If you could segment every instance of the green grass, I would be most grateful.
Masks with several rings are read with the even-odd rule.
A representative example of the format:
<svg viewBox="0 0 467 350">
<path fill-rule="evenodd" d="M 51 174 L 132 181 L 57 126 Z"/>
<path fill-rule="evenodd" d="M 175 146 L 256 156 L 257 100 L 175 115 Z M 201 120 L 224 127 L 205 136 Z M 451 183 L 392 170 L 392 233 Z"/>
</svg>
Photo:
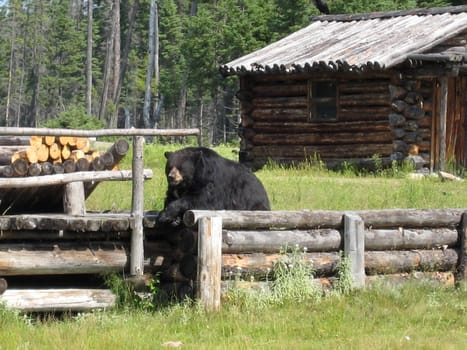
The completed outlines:
<svg viewBox="0 0 467 350">
<path fill-rule="evenodd" d="M 410 284 L 398 289 L 386 289 L 378 288 L 352 292 L 348 296 L 332 295 L 317 302 L 286 303 L 279 306 L 243 308 L 235 304 L 224 304 L 220 313 L 207 314 L 198 307 L 182 304 L 154 312 L 98 312 L 76 316 L 60 321 L 39 322 L 0 311 L 0 349 L 160 349 L 166 341 L 182 341 L 184 349 L 380 349 L 463 349 L 467 341 L 467 291 L 464 285 L 462 289 L 441 288 Z"/>
<path fill-rule="evenodd" d="M 407 172 L 390 172 L 390 176 L 382 176 L 371 174 L 357 175 L 351 170 L 340 172 L 332 172 L 317 166 L 301 165 L 291 169 L 273 165 L 256 172 L 268 192 L 273 210 L 290 210 L 311 209 L 334 210 L 352 210 L 398 208 L 467 208 L 467 181 L 459 182 L 442 181 L 437 177 L 428 177 L 421 179 L 410 179 Z M 181 146 L 149 144 L 145 148 L 145 167 L 153 170 L 153 178 L 145 182 L 145 196 L 144 209 L 149 210 L 162 210 L 167 185 L 164 173 L 165 159 L 162 152 L 176 149 Z M 127 210 L 131 209 L 131 182 L 107 182 L 99 184 L 96 189 L 87 200 L 87 208 L 91 210 L 104 210 L 108 209 Z M 215 148 L 219 153 L 231 159 L 236 159 L 234 147 L 222 146 Z M 121 164 L 122 168 L 131 169 L 131 155 L 128 155 Z"/>
<path fill-rule="evenodd" d="M 182 349 L 409 349 L 464 349 L 467 342 L 467 285 L 463 284 L 458 288 L 410 284 L 397 288 L 375 287 L 343 293 L 333 293 L 321 298 L 307 297 L 298 303 L 296 288 L 303 288 L 303 284 L 290 285 L 285 278 L 284 285 L 276 291 L 289 296 L 280 302 L 262 295 L 250 297 L 240 293 L 236 297 L 225 300 L 219 313 L 206 313 L 197 305 L 183 303 L 152 311 L 130 308 L 76 315 L 40 320 L 0 308 L 0 350 L 9 349 L 160 349 L 169 341 L 182 341 Z M 394 208 L 467 208 L 467 182 L 441 182 L 437 177 L 418 180 L 408 179 L 405 172 L 393 172 L 386 176 L 370 174 L 358 175 L 352 171 L 334 172 L 315 166 L 298 166 L 289 170 L 278 166 L 269 166 L 256 173 L 266 187 L 274 210 L 325 209 L 332 210 Z M 176 146 L 146 145 L 145 150 L 145 168 L 153 169 L 154 177 L 145 184 L 145 209 L 161 210 L 166 188 L 163 151 L 174 150 Z M 109 182 L 100 184 L 87 201 L 88 210 L 128 210 L 131 206 L 131 182 Z M 217 149 L 223 155 L 235 159 L 234 148 L 224 146 Z M 128 156 L 121 165 L 128 170 L 132 165 Z"/>
</svg>

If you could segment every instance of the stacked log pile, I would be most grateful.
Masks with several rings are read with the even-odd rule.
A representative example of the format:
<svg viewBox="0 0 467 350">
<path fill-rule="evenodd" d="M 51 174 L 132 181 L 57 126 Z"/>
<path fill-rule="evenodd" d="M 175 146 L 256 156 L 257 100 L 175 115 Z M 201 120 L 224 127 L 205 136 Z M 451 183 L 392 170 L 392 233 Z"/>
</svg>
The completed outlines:
<svg viewBox="0 0 467 350">
<path fill-rule="evenodd" d="M 116 141 L 105 151 L 92 150 L 90 139 L 83 137 L 33 136 L 26 139 L 14 138 L 15 145 L 0 145 L 0 178 L 2 185 L 0 192 L 0 212 L 12 214 L 30 213 L 63 212 L 64 208 L 63 200 L 66 186 L 62 184 L 52 184 L 45 186 L 32 186 L 19 188 L 9 184 L 10 179 L 23 177 L 27 179 L 45 175 L 44 179 L 49 175 L 92 172 L 118 169 L 118 164 L 129 150 L 129 142 L 125 139 L 120 139 Z M 84 182 L 84 195 L 86 199 L 94 190 L 99 182 L 95 181 Z M 1 143 L 7 143 L 5 136 Z"/>
<path fill-rule="evenodd" d="M 431 154 L 431 150 L 433 102 L 432 100 L 433 82 L 420 80 L 418 81 L 405 81 L 398 85 L 390 85 L 389 87 L 392 104 L 392 112 L 389 116 L 389 123 L 392 129 L 392 134 L 394 138 L 393 147 L 392 159 L 399 160 L 403 160 L 409 155 L 414 162 L 416 167 L 420 167 L 430 162 Z"/>
<path fill-rule="evenodd" d="M 31 136 L 28 141 L 29 145 L 11 146 L 0 146 L 0 176 L 6 177 L 21 176 L 34 176 L 67 173 L 78 171 L 93 171 L 110 170 L 115 169 L 119 162 L 127 152 L 129 148 L 129 144 L 125 139 L 121 139 L 115 142 L 109 150 L 105 151 L 92 150 L 90 139 L 83 137 L 79 137 Z"/>
</svg>

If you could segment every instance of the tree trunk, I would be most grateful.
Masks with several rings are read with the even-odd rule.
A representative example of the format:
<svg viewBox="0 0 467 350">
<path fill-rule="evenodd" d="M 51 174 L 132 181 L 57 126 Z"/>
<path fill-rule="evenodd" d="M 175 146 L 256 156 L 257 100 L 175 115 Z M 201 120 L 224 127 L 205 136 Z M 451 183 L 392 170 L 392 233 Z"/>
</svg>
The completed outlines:
<svg viewBox="0 0 467 350">
<path fill-rule="evenodd" d="M 112 91 L 112 101 L 115 103 L 118 90 L 118 84 L 120 76 L 120 49 L 121 45 L 120 32 L 120 0 L 114 1 L 114 5 L 112 13 L 112 22 L 113 54 L 113 73 L 112 84 L 113 82 Z M 116 128 L 118 119 L 118 105 L 114 104 L 114 108 L 111 115 L 109 117 L 109 122 L 108 124 L 110 128 Z"/>
<path fill-rule="evenodd" d="M 131 44 L 131 39 L 134 26 L 136 20 L 136 16 L 139 5 L 139 0 L 134 0 L 133 4 L 130 10 L 128 23 L 128 27 L 125 38 L 124 48 L 122 54 L 120 65 L 120 72 L 118 82 L 116 86 L 116 92 L 114 98 L 114 102 L 115 106 L 119 106 L 120 99 L 121 89 L 127 68 L 128 64 L 128 58 L 130 50 Z M 125 128 L 127 128 L 127 123 L 125 118 Z"/>
<path fill-rule="evenodd" d="M 93 39 L 92 31 L 93 21 L 93 0 L 88 0 L 87 12 L 88 12 L 87 37 L 87 45 L 86 68 L 86 110 L 88 115 L 92 115 L 92 59 L 93 49 L 92 45 Z"/>
<path fill-rule="evenodd" d="M 156 11 L 157 4 L 156 0 L 152 0 L 150 4 L 149 30 L 148 47 L 149 55 L 146 78 L 145 88 L 145 92 L 143 110 L 143 124 L 145 128 L 150 128 L 150 115 L 151 93 L 151 82 L 153 77 L 155 61 L 154 62 L 155 45 L 155 41 L 154 37 L 155 31 L 155 18 L 157 14 L 157 9 Z"/>
</svg>

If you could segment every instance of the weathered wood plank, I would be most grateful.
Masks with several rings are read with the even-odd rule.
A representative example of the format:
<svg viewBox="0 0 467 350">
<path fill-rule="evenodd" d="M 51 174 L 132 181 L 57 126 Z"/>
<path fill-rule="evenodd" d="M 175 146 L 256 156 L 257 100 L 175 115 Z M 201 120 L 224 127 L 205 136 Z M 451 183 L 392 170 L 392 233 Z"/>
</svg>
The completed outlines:
<svg viewBox="0 0 467 350">
<path fill-rule="evenodd" d="M 113 244 L 96 242 L 88 245 L 83 245 L 67 243 L 51 244 L 2 244 L 0 247 L 0 275 L 6 276 L 19 275 L 90 274 L 116 271 L 115 272 L 124 270 L 128 263 L 127 250 L 120 244 L 115 243 Z"/>
<path fill-rule="evenodd" d="M 454 249 L 447 249 L 445 250 L 423 250 L 401 251 L 366 251 L 364 255 L 365 267 L 365 271 L 367 275 L 387 274 L 398 273 L 407 273 L 415 271 L 427 271 L 454 272 L 458 259 L 458 252 Z M 222 279 L 226 280 L 238 278 L 249 280 L 252 275 L 256 280 L 274 279 L 273 270 L 274 264 L 284 256 L 280 254 L 269 254 L 255 253 L 253 254 L 222 254 Z M 336 252 L 321 253 L 303 253 L 303 263 L 315 271 L 315 275 L 319 277 L 334 275 L 341 258 L 340 253 Z"/>
<path fill-rule="evenodd" d="M 260 251 L 264 253 L 277 253 L 285 247 L 291 247 L 298 246 L 302 249 L 306 248 L 310 252 L 316 252 L 337 251 L 341 246 L 341 235 L 339 231 L 335 229 L 315 229 L 313 230 L 267 230 L 241 231 L 223 230 L 223 240 L 222 249 L 223 253 L 251 253 Z"/>
<path fill-rule="evenodd" d="M 37 177 L 15 178 L 0 178 L 0 188 L 15 188 L 34 187 L 43 186 L 60 185 L 73 182 L 115 181 L 132 180 L 132 172 L 129 170 L 121 170 L 119 171 L 105 171 L 83 172 L 78 172 L 63 174 L 46 175 Z M 143 175 L 145 179 L 150 179 L 153 175 L 152 169 L 144 169 Z"/>
<path fill-rule="evenodd" d="M 48 136 L 52 135 L 55 136 L 67 136 L 88 137 L 111 136 L 118 136 L 116 135 L 125 136 L 182 136 L 199 135 L 199 129 L 138 129 L 134 128 L 128 129 L 99 129 L 91 130 L 69 129 L 36 128 L 22 128 L 10 127 L 0 127 L 0 135 L 23 136 L 27 135 Z"/>
<path fill-rule="evenodd" d="M 377 132 L 345 132 L 327 133 L 323 132 L 317 133 L 289 133 L 288 128 L 283 127 L 283 133 L 279 134 L 256 134 L 251 139 L 252 143 L 259 146 L 264 145 L 334 145 L 346 145 L 375 143 L 392 142 L 393 138 L 391 134 L 387 131 Z"/>
<path fill-rule="evenodd" d="M 38 312 L 83 311 L 89 311 L 97 309 L 105 309 L 115 307 L 116 297 L 110 290 L 104 289 L 84 289 L 68 288 L 66 289 L 8 289 L 4 294 L 0 296 L 0 303 L 5 303 L 6 308 L 19 310 L 25 312 Z"/>
<path fill-rule="evenodd" d="M 388 126 L 387 115 L 385 121 L 359 121 L 343 123 L 321 123 L 299 122 L 277 122 L 273 119 L 268 121 L 260 122 L 254 122 L 251 126 L 254 131 L 258 133 L 269 134 L 274 134 L 287 132 L 290 133 L 311 133 L 322 132 L 327 133 L 350 132 L 373 132 L 384 131 L 388 132 L 392 129 Z"/>
<path fill-rule="evenodd" d="M 234 229 L 279 228 L 283 229 L 292 228 L 302 229 L 309 228 L 337 228 L 342 227 L 343 214 L 347 211 L 313 210 L 285 211 L 229 211 L 221 210 L 217 211 L 201 210 L 188 210 L 184 216 L 184 223 L 188 226 L 192 226 L 196 224 L 200 217 L 219 216 L 223 218 L 223 229 Z M 365 227 L 381 228 L 396 227 L 431 227 L 435 228 L 444 227 L 448 227 L 455 228 L 460 224 L 462 215 L 467 209 L 463 208 L 454 208 L 452 209 L 397 209 L 365 210 L 351 211 L 351 213 L 361 216 L 365 223 Z"/>
</svg>

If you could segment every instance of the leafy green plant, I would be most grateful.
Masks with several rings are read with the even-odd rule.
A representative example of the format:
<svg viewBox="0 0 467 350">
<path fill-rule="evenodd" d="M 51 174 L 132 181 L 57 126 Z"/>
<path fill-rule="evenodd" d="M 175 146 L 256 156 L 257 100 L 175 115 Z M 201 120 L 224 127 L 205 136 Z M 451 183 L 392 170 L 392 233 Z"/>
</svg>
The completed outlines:
<svg viewBox="0 0 467 350">
<path fill-rule="evenodd" d="M 158 296 L 160 292 L 159 286 L 160 282 L 158 278 L 152 278 L 147 284 L 147 291 L 143 292 L 137 292 L 130 281 L 126 280 L 116 273 L 110 273 L 103 276 L 105 284 L 114 292 L 117 298 L 116 305 L 118 309 L 134 309 L 150 311 L 155 309 L 158 306 L 156 302 L 158 300 Z"/>
<path fill-rule="evenodd" d="M 306 249 L 301 250 L 297 244 L 294 248 L 284 247 L 281 252 L 281 258 L 274 264 L 273 268 L 274 280 L 272 284 L 272 295 L 273 299 L 276 303 L 291 302 L 301 302 L 305 300 L 316 300 L 320 298 L 322 290 L 314 280 L 314 271 L 312 265 L 306 261 Z"/>
<path fill-rule="evenodd" d="M 104 127 L 104 122 L 95 118 L 94 116 L 87 115 L 83 108 L 77 107 L 72 107 L 67 110 L 58 114 L 56 118 L 48 120 L 42 124 L 43 127 L 52 128 L 74 129 L 91 130 L 96 129 L 100 129 Z"/>
<path fill-rule="evenodd" d="M 337 277 L 336 281 L 333 285 L 334 291 L 336 291 L 338 294 L 345 295 L 349 294 L 353 288 L 352 287 L 352 278 L 350 270 L 350 260 L 345 256 L 343 252 L 340 252 L 341 257 L 338 264 L 337 269 L 336 277 Z"/>
</svg>

